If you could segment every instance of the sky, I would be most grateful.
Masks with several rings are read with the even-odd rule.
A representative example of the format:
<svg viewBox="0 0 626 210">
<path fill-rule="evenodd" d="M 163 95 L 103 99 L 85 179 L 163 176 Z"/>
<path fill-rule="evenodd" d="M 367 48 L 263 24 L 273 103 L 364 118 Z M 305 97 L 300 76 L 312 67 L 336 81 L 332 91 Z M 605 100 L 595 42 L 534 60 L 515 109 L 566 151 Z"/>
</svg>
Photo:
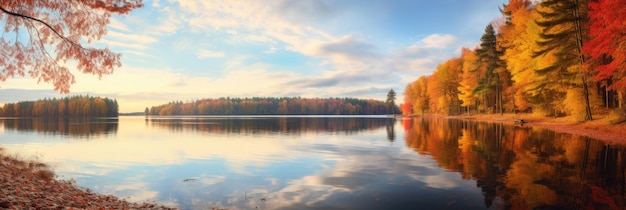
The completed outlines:
<svg viewBox="0 0 626 210">
<path fill-rule="evenodd" d="M 451 58 L 460 56 L 461 47 L 476 48 L 487 24 L 501 17 L 500 8 L 509 1 L 501 0 L 279 0 L 268 1 L 246 0 L 144 0 L 145 6 L 123 16 L 113 16 L 106 35 L 90 45 L 96 47 L 108 47 L 122 55 L 122 66 L 112 74 L 101 78 L 73 71 L 77 81 L 70 89 L 70 96 L 76 94 L 114 98 L 118 101 L 120 113 L 141 112 L 146 108 L 174 101 L 188 102 L 197 99 L 227 97 L 293 97 L 298 96 L 311 98 L 346 97 L 385 100 L 390 88 L 397 92 L 397 103 L 401 103 L 406 85 L 421 76 L 432 74 L 438 65 Z M 27 77 L 10 79 L 0 83 L 0 104 L 4 103 L 67 96 L 53 91 L 52 85 Z"/>
</svg>

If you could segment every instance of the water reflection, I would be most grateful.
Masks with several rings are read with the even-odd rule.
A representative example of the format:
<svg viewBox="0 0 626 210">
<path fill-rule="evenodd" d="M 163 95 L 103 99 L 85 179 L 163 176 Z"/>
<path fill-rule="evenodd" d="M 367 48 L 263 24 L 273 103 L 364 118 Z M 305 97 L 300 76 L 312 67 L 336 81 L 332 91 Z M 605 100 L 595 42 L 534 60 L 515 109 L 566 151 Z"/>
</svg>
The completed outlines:
<svg viewBox="0 0 626 210">
<path fill-rule="evenodd" d="M 22 132 L 32 132 L 55 135 L 65 135 L 79 137 L 86 137 L 110 134 L 115 134 L 118 129 L 118 118 L 5 118 L 0 120 L 0 124 L 4 129 L 8 131 L 12 130 Z"/>
<path fill-rule="evenodd" d="M 397 122 L 388 118 L 362 117 L 189 117 L 164 118 L 120 117 L 119 121 L 91 121 L 75 122 L 87 128 L 71 128 L 72 122 L 45 121 L 41 122 L 8 120 L 0 121 L 0 142 L 3 148 L 23 153 L 40 154 L 44 162 L 53 163 L 58 174 L 76 180 L 79 185 L 101 193 L 111 194 L 134 201 L 151 200 L 183 209 L 418 209 L 485 209 L 582 208 L 601 209 L 620 208 L 624 206 L 624 176 L 626 164 L 624 147 L 609 145 L 582 137 L 556 133 L 536 128 L 446 119 L 402 119 Z M 83 139 L 86 135 L 103 137 L 96 141 L 59 141 L 60 138 Z M 36 134 L 65 132 L 67 136 Z"/>
<path fill-rule="evenodd" d="M 610 145 L 581 136 L 557 133 L 542 129 L 517 126 L 504 126 L 500 124 L 441 119 L 404 119 L 403 123 L 406 131 L 406 145 L 418 153 L 431 155 L 442 168 L 458 172 L 466 179 L 475 180 L 485 196 L 484 200 L 485 206 L 516 209 L 623 209 L 626 200 L 625 191 L 625 174 L 626 170 L 625 147 Z"/>
<path fill-rule="evenodd" d="M 388 127 L 393 126 L 395 119 L 391 118 L 375 117 L 328 117 L 320 116 L 314 117 L 282 116 L 260 117 L 256 116 L 242 117 L 213 117 L 152 117 L 146 118 L 146 124 L 160 128 L 164 128 L 178 132 L 204 132 L 220 134 L 229 133 L 268 134 L 274 134 L 278 133 L 283 134 L 320 133 L 337 133 L 352 134 L 358 132 L 372 130 L 387 126 Z M 393 127 L 389 135 L 393 135 Z M 395 138 L 391 136 L 389 140 Z"/>
</svg>

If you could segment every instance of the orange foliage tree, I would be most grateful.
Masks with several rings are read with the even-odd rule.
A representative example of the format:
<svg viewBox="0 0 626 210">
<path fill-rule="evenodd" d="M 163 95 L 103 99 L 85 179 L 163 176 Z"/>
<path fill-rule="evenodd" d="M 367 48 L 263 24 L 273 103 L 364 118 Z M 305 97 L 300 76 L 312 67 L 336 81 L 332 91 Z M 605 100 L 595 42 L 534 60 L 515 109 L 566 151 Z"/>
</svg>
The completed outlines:
<svg viewBox="0 0 626 210">
<path fill-rule="evenodd" d="M 5 103 L 0 109 L 0 117 L 114 117 L 118 116 L 118 105 L 116 100 L 107 98 L 84 96 L 74 96 L 58 99 L 45 99 L 34 101 L 23 101 L 15 103 Z"/>
<path fill-rule="evenodd" d="M 82 72 L 100 76 L 112 73 L 115 67 L 121 67 L 121 55 L 113 52 L 107 48 L 101 49 L 92 48 L 83 46 L 101 38 L 107 32 L 106 27 L 112 14 L 126 14 L 135 9 L 143 6 L 142 0 L 69 0 L 65 1 L 51 0 L 2 0 L 0 4 L 0 22 L 3 22 L 3 32 L 0 39 L 0 81 L 17 76 L 23 77 L 27 74 L 41 82 L 53 83 L 54 90 L 64 93 L 68 93 L 71 84 L 75 82 L 74 76 L 64 64 L 69 61 L 75 61 L 77 69 Z M 47 50 L 54 49 L 53 53 Z"/>
<path fill-rule="evenodd" d="M 592 112 L 607 113 L 603 108 L 618 108 L 622 110 L 614 113 L 623 115 L 624 95 L 626 91 L 626 37 L 623 32 L 626 26 L 621 20 L 625 18 L 626 12 L 615 8 L 626 6 L 625 1 L 595 0 L 546 0 L 542 1 L 520 0 L 511 0 L 501 8 L 504 22 L 495 21 L 487 25 L 479 46 L 473 50 L 462 48 L 460 58 L 452 58 L 438 65 L 431 75 L 422 76 L 426 85 L 422 87 L 415 81 L 407 85 L 405 92 L 405 103 L 413 106 L 412 113 L 417 113 L 418 102 L 426 102 L 429 113 L 450 114 L 472 114 L 473 109 L 477 114 L 482 110 L 502 113 L 523 111 L 546 116 L 571 116 L 580 120 L 593 120 Z M 422 97 L 418 88 L 428 93 Z M 589 80 L 592 76 L 595 81 Z"/>
<path fill-rule="evenodd" d="M 184 103 L 181 101 L 146 108 L 146 115 L 159 115 L 163 116 L 172 115 L 269 115 L 282 114 L 325 115 L 375 115 L 386 114 L 390 107 L 385 102 L 371 99 L 341 98 L 310 98 L 290 97 L 277 98 L 271 97 L 237 98 L 223 97 L 218 99 L 202 99 Z M 391 107 L 396 113 L 400 112 L 398 106 L 394 105 Z"/>
<path fill-rule="evenodd" d="M 404 94 L 404 102 L 406 106 L 409 106 L 408 109 L 411 110 L 410 113 L 419 113 L 424 114 L 428 108 L 429 104 L 429 99 L 427 85 L 427 79 L 425 76 L 421 76 L 415 81 L 407 85 Z M 409 112 L 404 112 L 405 114 L 409 114 Z"/>
<path fill-rule="evenodd" d="M 505 50 L 501 57 L 508 65 L 506 66 L 513 82 L 511 90 L 513 95 L 513 111 L 527 111 L 532 107 L 527 96 L 532 95 L 533 83 L 538 79 L 533 69 L 536 68 L 536 59 L 533 59 L 533 49 L 537 48 L 535 40 L 539 39 L 539 27 L 535 22 L 538 13 L 534 10 L 535 6 L 528 0 L 512 0 L 501 10 L 507 21 L 499 27 L 500 35 L 498 38 L 498 45 Z"/>
</svg>

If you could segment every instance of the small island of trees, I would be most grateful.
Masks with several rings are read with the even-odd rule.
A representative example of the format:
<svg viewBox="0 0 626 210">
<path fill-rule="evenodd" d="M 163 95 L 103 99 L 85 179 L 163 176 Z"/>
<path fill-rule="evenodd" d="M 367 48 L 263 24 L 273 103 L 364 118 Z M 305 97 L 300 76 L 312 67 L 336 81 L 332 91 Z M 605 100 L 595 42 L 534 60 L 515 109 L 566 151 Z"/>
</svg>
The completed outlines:
<svg viewBox="0 0 626 210">
<path fill-rule="evenodd" d="M 395 105 L 391 106 L 383 101 L 368 99 L 344 98 L 314 98 L 284 97 L 280 98 L 270 97 L 238 98 L 223 97 L 216 99 L 202 99 L 184 103 L 181 101 L 151 107 L 145 109 L 145 115 L 152 115 L 166 116 L 171 115 L 275 115 L 279 114 L 296 115 L 379 115 L 399 112 L 399 108 Z"/>
<path fill-rule="evenodd" d="M 113 99 L 87 96 L 72 96 L 59 99 L 45 99 L 34 101 L 23 101 L 15 103 L 7 103 L 2 107 L 0 109 L 0 117 L 118 117 L 118 105 L 117 100 Z"/>
</svg>

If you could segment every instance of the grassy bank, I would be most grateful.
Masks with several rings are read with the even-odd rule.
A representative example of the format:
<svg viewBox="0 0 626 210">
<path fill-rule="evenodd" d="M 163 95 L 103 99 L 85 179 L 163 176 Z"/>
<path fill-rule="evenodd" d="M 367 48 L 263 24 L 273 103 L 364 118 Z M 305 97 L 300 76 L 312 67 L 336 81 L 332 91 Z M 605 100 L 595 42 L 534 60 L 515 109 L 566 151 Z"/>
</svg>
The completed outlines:
<svg viewBox="0 0 626 210">
<path fill-rule="evenodd" d="M 15 155 L 8 154 L 4 149 L 0 147 L 0 209 L 171 209 L 167 207 L 151 203 L 134 203 L 125 201 L 114 196 L 98 194 L 76 186 L 74 182 L 57 180 L 55 174 L 52 169 L 48 166 L 35 160 L 28 160 Z"/>
</svg>

